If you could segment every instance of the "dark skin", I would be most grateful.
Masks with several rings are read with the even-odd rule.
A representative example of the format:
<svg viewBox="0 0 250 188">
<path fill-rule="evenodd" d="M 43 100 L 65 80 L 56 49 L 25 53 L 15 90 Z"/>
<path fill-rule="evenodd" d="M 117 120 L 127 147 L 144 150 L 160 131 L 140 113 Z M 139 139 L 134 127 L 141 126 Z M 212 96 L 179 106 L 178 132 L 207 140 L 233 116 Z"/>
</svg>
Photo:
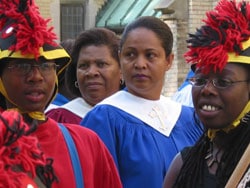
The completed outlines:
<svg viewBox="0 0 250 188">
<path fill-rule="evenodd" d="M 86 102 L 92 106 L 96 105 L 99 102 L 118 91 L 120 86 L 120 81 L 122 77 L 119 65 L 119 63 L 113 58 L 108 46 L 102 45 L 97 46 L 93 45 L 88 45 L 90 46 L 82 47 L 79 53 L 79 58 L 78 58 L 76 74 L 77 74 L 77 80 L 82 97 Z"/>
<path fill-rule="evenodd" d="M 238 82 L 229 87 L 225 89 L 218 89 L 214 87 L 211 83 L 202 88 L 193 87 L 192 92 L 194 106 L 197 114 L 205 127 L 210 128 L 224 128 L 230 125 L 238 116 L 245 106 L 249 100 L 249 96 L 250 90 L 248 82 Z M 195 73 L 196 76 L 208 78 L 210 80 L 216 78 L 223 78 L 227 79 L 231 81 L 248 80 L 248 74 L 247 70 L 236 64 L 230 63 L 223 69 L 222 73 L 210 73 L 207 75 L 202 74 L 200 70 L 197 70 Z M 209 106 L 215 109 L 212 110 L 205 109 Z M 239 100 L 239 95 L 240 97 L 241 100 Z"/>
<path fill-rule="evenodd" d="M 9 99 L 10 100 L 6 99 L 7 108 L 17 108 L 23 112 L 33 112 L 35 111 L 40 112 L 44 112 L 45 107 L 49 102 L 51 98 L 54 91 L 56 79 L 56 71 L 52 71 L 53 74 L 43 75 L 37 67 L 33 67 L 30 72 L 26 75 L 21 76 L 14 73 L 11 69 L 7 68 L 8 65 L 12 63 L 18 63 L 18 61 L 23 62 L 30 63 L 34 63 L 35 60 L 27 60 L 21 59 L 23 60 L 10 60 L 3 70 L 1 76 L 2 81 Z M 28 124 L 33 120 L 29 119 Z M 41 61 L 38 63 L 43 63 L 46 61 Z M 48 62 L 54 62 L 53 60 Z"/>
<path fill-rule="evenodd" d="M 249 101 L 250 91 L 250 85 L 249 81 L 247 82 L 239 82 L 232 85 L 227 88 L 223 89 L 215 88 L 211 82 L 209 82 L 203 87 L 193 87 L 192 92 L 194 107 L 197 114 L 204 126 L 208 129 L 220 129 L 225 128 L 231 125 L 233 121 L 237 118 L 244 108 Z M 225 67 L 221 73 L 215 73 L 211 72 L 205 76 L 200 70 L 195 71 L 195 76 L 204 77 L 210 80 L 216 78 L 224 78 L 228 79 L 232 81 L 245 80 L 249 80 L 249 70 L 239 64 L 229 63 Z M 175 157 L 165 177 L 164 184 L 164 188 L 172 187 L 179 173 L 183 163 L 180 153 Z M 213 156 L 217 155 L 217 160 L 220 162 L 223 152 L 223 148 L 231 137 L 230 132 L 228 134 L 224 132 L 218 132 L 213 140 Z M 208 168 L 211 174 L 215 174 L 219 165 L 215 163 Z M 210 162 L 208 158 L 207 164 Z"/>
<path fill-rule="evenodd" d="M 144 28 L 136 28 L 129 33 L 127 38 L 119 54 L 125 82 L 129 92 L 135 95 L 146 99 L 153 100 L 159 100 L 161 92 L 164 81 L 164 76 L 171 66 L 175 55 L 171 54 L 167 57 L 163 47 L 161 41 L 157 35 L 152 31 L 148 29 Z M 147 38 L 147 40 L 144 39 Z"/>
<path fill-rule="evenodd" d="M 35 111 L 39 112 L 43 112 L 46 106 L 49 102 L 51 98 L 54 91 L 56 79 L 56 70 L 52 70 L 50 74 L 44 75 L 37 67 L 33 67 L 30 72 L 25 75 L 20 74 L 12 69 L 8 68 L 10 66 L 17 63 L 28 63 L 32 64 L 37 63 L 43 63 L 47 62 L 54 63 L 54 61 L 50 61 L 40 60 L 39 62 L 35 62 L 35 60 L 19 59 L 12 59 L 7 62 L 5 62 L 6 64 L 2 71 L 1 78 L 3 84 L 7 94 L 8 98 L 9 99 L 5 99 L 6 104 L 7 108 L 17 108 L 23 112 L 27 112 L 27 113 Z M 23 117 L 26 123 L 31 127 L 31 132 L 34 127 L 41 122 L 30 117 L 28 114 L 24 113 Z M 37 186 L 42 188 L 46 187 L 36 175 L 33 180 Z M 30 177 L 31 179 L 34 177 Z"/>
</svg>

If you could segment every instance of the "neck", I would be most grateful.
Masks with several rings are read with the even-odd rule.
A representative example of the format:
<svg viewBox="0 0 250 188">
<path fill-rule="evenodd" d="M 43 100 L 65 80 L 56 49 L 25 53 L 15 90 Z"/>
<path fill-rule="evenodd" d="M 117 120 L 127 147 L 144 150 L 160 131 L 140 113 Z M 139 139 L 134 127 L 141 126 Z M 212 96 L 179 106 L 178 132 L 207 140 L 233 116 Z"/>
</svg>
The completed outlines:
<svg viewBox="0 0 250 188">
<path fill-rule="evenodd" d="M 210 146 L 207 151 L 207 153 L 205 157 L 205 158 L 209 172 L 212 174 L 216 174 L 218 168 L 220 164 L 222 155 L 223 155 L 223 148 L 221 148 L 221 146 L 216 145 L 215 142 L 210 142 Z"/>
<path fill-rule="evenodd" d="M 223 131 L 218 131 L 215 137 L 212 141 L 216 147 L 221 148 L 222 148 L 227 145 L 227 143 L 230 141 L 231 137 L 232 139 L 231 134 L 226 133 Z"/>
</svg>

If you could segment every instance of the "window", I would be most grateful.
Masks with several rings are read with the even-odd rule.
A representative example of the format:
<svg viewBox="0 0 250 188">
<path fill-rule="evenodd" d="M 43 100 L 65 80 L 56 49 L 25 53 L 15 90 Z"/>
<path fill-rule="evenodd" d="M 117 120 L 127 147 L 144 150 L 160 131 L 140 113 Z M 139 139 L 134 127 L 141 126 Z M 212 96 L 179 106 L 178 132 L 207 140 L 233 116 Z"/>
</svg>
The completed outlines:
<svg viewBox="0 0 250 188">
<path fill-rule="evenodd" d="M 84 31 L 84 13 L 85 13 L 83 4 L 61 4 L 61 40 L 64 40 L 68 38 L 75 38 L 83 29 Z"/>
</svg>

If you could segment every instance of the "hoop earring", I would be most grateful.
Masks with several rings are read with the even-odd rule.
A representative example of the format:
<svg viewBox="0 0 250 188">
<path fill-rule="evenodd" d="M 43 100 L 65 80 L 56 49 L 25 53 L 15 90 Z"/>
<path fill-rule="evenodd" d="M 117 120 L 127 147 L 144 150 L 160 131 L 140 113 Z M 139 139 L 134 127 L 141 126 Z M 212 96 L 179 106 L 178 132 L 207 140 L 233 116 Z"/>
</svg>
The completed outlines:
<svg viewBox="0 0 250 188">
<path fill-rule="evenodd" d="M 79 88 L 79 85 L 77 81 L 76 80 L 74 84 L 76 88 Z"/>
<path fill-rule="evenodd" d="M 125 81 L 122 79 L 120 79 L 120 85 L 124 85 Z"/>
</svg>

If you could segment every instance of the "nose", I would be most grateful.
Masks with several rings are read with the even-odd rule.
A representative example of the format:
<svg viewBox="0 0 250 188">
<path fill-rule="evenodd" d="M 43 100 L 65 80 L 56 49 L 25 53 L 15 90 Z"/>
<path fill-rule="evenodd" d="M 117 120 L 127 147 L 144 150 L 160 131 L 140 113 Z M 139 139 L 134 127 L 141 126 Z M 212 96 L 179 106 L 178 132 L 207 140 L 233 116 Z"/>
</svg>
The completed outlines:
<svg viewBox="0 0 250 188">
<path fill-rule="evenodd" d="M 207 81 L 204 86 L 205 87 L 209 87 L 213 86 L 214 88 L 213 80 L 207 80 Z"/>
<path fill-rule="evenodd" d="M 135 60 L 134 67 L 137 69 L 145 69 L 146 67 L 146 62 L 147 60 L 142 56 L 137 56 L 139 57 Z"/>
<path fill-rule="evenodd" d="M 202 89 L 201 92 L 206 95 L 216 94 L 217 92 L 217 90 L 214 85 L 213 80 L 208 80 L 207 82 Z"/>
<path fill-rule="evenodd" d="M 28 80 L 31 81 L 39 81 L 43 79 L 43 76 L 39 69 L 39 67 L 33 66 L 29 72 L 28 75 Z"/>
<path fill-rule="evenodd" d="M 91 65 L 87 71 L 86 71 L 85 75 L 88 76 L 95 76 L 99 75 L 99 72 L 98 69 L 99 71 L 98 67 L 94 66 L 96 65 Z"/>
</svg>

